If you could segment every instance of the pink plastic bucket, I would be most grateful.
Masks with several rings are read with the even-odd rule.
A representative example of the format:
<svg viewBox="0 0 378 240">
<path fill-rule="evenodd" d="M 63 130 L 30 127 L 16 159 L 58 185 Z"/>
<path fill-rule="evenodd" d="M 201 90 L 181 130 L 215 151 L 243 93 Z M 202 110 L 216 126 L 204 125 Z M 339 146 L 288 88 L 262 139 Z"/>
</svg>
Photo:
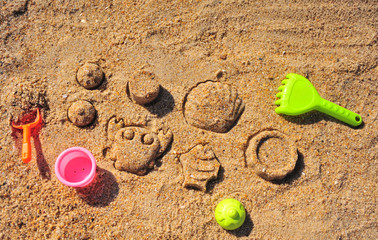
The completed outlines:
<svg viewBox="0 0 378 240">
<path fill-rule="evenodd" d="M 96 164 L 95 159 L 90 151 L 84 148 L 80 147 L 72 147 L 62 152 L 58 157 L 55 164 L 55 172 L 58 179 L 64 184 L 71 187 L 83 187 L 91 183 L 95 176 L 96 170 Z"/>
</svg>

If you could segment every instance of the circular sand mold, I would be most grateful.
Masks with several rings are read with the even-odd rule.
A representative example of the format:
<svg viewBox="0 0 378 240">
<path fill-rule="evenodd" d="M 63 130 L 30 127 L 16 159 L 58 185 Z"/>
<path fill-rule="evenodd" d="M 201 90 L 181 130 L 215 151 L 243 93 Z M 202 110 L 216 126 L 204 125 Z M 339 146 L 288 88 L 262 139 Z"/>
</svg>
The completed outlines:
<svg viewBox="0 0 378 240">
<path fill-rule="evenodd" d="M 154 73 L 149 72 L 145 71 L 141 71 L 137 73 L 133 76 L 133 78 L 128 82 L 129 86 L 130 96 L 133 101 L 138 104 L 143 105 L 150 103 L 156 99 L 159 93 L 160 87 L 160 86 L 156 77 Z"/>
<path fill-rule="evenodd" d="M 86 63 L 78 69 L 77 74 L 77 80 L 80 85 L 87 89 L 92 89 L 96 88 L 102 84 L 104 77 L 104 73 L 98 65 L 94 63 Z"/>
<path fill-rule="evenodd" d="M 203 129 L 213 131 L 213 132 L 224 133 L 230 130 L 236 121 L 242 113 L 244 109 L 244 104 L 241 98 L 239 98 L 237 90 L 229 85 L 211 81 L 207 81 L 199 84 L 190 91 L 186 97 L 184 108 L 184 114 L 186 121 L 191 125 Z"/>
<path fill-rule="evenodd" d="M 294 170 L 298 157 L 297 148 L 295 145 L 294 141 L 284 134 L 274 130 L 272 131 L 264 131 L 258 134 L 249 140 L 248 147 L 246 151 L 246 155 L 247 165 L 253 167 L 257 175 L 268 181 L 277 180 L 281 180 L 284 178 Z"/>
<path fill-rule="evenodd" d="M 75 125 L 79 127 L 83 127 L 92 124 L 95 119 L 96 115 L 96 111 L 92 104 L 89 102 L 84 100 L 80 100 L 75 102 L 69 107 L 68 112 L 68 117 L 71 122 Z"/>
</svg>

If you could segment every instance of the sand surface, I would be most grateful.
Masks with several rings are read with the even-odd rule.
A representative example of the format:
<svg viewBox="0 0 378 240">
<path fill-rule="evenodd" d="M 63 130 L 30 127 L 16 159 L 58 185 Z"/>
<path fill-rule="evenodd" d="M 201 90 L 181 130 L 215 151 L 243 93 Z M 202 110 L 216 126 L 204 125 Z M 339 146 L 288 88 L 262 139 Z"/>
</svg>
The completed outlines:
<svg viewBox="0 0 378 240">
<path fill-rule="evenodd" d="M 377 126 L 378 78 L 377 57 L 378 3 L 372 0 L 273 1 L 211 0 L 89 1 L 1 0 L 0 5 L 0 121 L 0 239 L 377 239 Z M 274 112 L 277 89 L 282 79 L 290 72 L 301 74 L 311 81 L 321 96 L 361 115 L 364 124 L 354 129 L 322 113 L 314 112 L 296 117 L 283 117 Z M 296 167 L 290 175 L 281 181 L 267 181 L 257 175 L 246 162 L 248 143 L 259 132 L 272 129 L 278 130 L 292 139 L 299 151 Z M 216 132 L 192 126 L 184 117 L 186 97 L 196 86 L 209 80 L 237 89 L 237 96 L 230 90 L 230 96 L 220 88 L 214 92 L 219 98 L 230 102 L 213 111 L 220 111 L 220 116 L 234 118 L 241 98 L 244 109 L 227 132 Z M 73 146 L 85 147 L 95 155 L 98 167 L 94 183 L 83 189 L 75 189 L 59 183 L 54 170 L 55 160 L 62 151 Z M 140 175 L 116 169 L 111 154 L 122 146 L 114 135 L 120 125 L 108 126 L 112 118 L 122 121 L 123 127 L 133 126 L 150 136 L 143 144 L 158 138 L 160 147 L 147 150 L 136 142 L 133 148 L 142 161 Z M 159 97 L 152 103 L 142 107 L 131 100 L 127 91 L 127 82 L 140 71 L 153 72 L 160 84 Z M 248 215 L 243 226 L 235 231 L 226 231 L 216 223 L 213 212 L 217 204 L 224 198 L 235 198 L 243 204 Z M 11 128 L 11 119 L 20 124 L 33 120 L 36 107 L 41 109 L 44 125 L 32 133 L 32 161 L 27 164 L 21 163 L 22 132 Z M 90 101 L 96 111 L 96 118 L 90 126 L 79 128 L 67 118 L 67 109 L 78 100 Z M 105 78 L 99 87 L 89 90 L 79 85 L 76 79 L 77 69 L 87 62 L 96 63 L 103 70 Z M 260 155 L 275 168 L 286 161 L 281 158 L 275 163 L 271 158 L 286 151 L 277 139 L 263 144 Z M 206 186 L 204 191 L 182 185 L 189 181 L 191 185 Z M 192 114 L 209 124 L 214 118 Z M 172 132 L 172 143 L 164 134 Z"/>
</svg>

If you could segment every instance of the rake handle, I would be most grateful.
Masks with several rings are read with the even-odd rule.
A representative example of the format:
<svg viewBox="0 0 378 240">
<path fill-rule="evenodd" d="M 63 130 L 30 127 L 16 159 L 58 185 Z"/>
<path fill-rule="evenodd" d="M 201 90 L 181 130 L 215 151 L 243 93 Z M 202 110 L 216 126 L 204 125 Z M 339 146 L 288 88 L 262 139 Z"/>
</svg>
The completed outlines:
<svg viewBox="0 0 378 240">
<path fill-rule="evenodd" d="M 325 99 L 321 98 L 317 107 L 316 108 L 317 110 L 329 115 L 343 122 L 355 127 L 360 125 L 362 123 L 362 119 L 360 115 L 353 112 L 340 106 Z"/>
</svg>

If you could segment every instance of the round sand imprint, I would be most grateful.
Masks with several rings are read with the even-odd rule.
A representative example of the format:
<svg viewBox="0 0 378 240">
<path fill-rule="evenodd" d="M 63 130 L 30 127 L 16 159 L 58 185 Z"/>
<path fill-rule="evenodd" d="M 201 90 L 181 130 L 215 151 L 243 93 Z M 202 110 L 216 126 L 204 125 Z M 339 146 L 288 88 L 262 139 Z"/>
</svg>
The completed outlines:
<svg viewBox="0 0 378 240">
<path fill-rule="evenodd" d="M 95 119 L 96 115 L 96 111 L 94 107 L 90 102 L 83 100 L 79 100 L 75 102 L 69 107 L 67 114 L 69 119 L 75 126 L 82 127 L 92 124 Z"/>
<path fill-rule="evenodd" d="M 101 85 L 102 82 L 104 78 L 104 73 L 98 65 L 94 63 L 86 63 L 78 69 L 76 78 L 77 78 L 78 83 L 82 86 L 87 89 L 92 89 L 96 88 Z"/>
<path fill-rule="evenodd" d="M 150 103 L 156 99 L 159 94 L 160 88 L 160 86 L 156 77 L 154 73 L 145 71 L 141 71 L 137 73 L 133 76 L 133 77 L 128 83 L 129 90 L 131 99 L 136 103 L 142 105 L 144 105 Z"/>
<path fill-rule="evenodd" d="M 265 131 L 261 132 L 249 140 L 246 152 L 246 157 L 247 165 L 253 167 L 257 175 L 268 181 L 277 180 L 281 180 L 294 170 L 298 157 L 297 147 L 295 145 L 294 141 L 284 134 L 275 130 Z"/>
<path fill-rule="evenodd" d="M 190 125 L 207 130 L 220 133 L 225 133 L 231 129 L 244 110 L 244 104 L 238 94 L 237 90 L 230 85 L 221 83 L 220 82 L 206 81 L 195 86 L 187 95 L 184 102 L 184 115 L 186 120 Z"/>
</svg>

